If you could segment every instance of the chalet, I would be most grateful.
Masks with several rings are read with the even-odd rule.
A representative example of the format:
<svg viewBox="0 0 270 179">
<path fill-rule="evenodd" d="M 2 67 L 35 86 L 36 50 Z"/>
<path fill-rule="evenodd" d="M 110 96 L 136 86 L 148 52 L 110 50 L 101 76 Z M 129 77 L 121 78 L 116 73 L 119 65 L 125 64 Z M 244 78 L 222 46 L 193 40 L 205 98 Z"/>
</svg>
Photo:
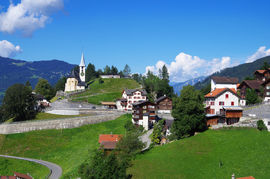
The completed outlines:
<svg viewBox="0 0 270 179">
<path fill-rule="evenodd" d="M 148 101 L 140 101 L 142 102 L 133 103 L 133 107 L 132 120 L 133 124 L 138 125 L 142 125 L 144 128 L 146 130 L 150 129 L 157 120 L 156 111 L 156 104 L 153 103 Z"/>
<path fill-rule="evenodd" d="M 270 69 L 266 70 L 256 70 L 254 73 L 254 77 L 255 75 L 256 80 L 263 81 L 265 81 L 270 78 Z"/>
<path fill-rule="evenodd" d="M 122 135 L 110 134 L 100 134 L 99 137 L 99 141 L 98 141 L 100 145 L 104 151 L 109 152 L 115 149 L 117 144 L 121 139 Z"/>
<path fill-rule="evenodd" d="M 172 100 L 168 97 L 164 95 L 165 96 L 163 96 L 159 98 L 155 101 L 157 109 L 157 113 L 171 113 L 172 107 Z"/>
<path fill-rule="evenodd" d="M 262 83 L 262 85 L 264 88 L 264 101 L 266 102 L 270 102 L 270 78 L 268 79 Z"/>
<path fill-rule="evenodd" d="M 132 110 L 132 104 L 135 103 L 142 101 L 146 101 L 147 99 L 147 92 L 143 89 L 125 89 L 122 93 L 122 98 L 117 100 L 116 103 L 117 109 L 120 110 Z"/>
<path fill-rule="evenodd" d="M 241 99 L 241 98 L 237 93 L 237 86 L 238 80 L 237 78 L 221 77 L 212 77 L 211 82 L 211 89 L 210 93 L 206 94 L 205 97 L 205 107 L 207 115 L 206 114 L 207 120 L 207 124 L 210 125 L 215 125 L 219 123 L 226 123 L 229 125 L 238 122 L 239 120 L 242 115 L 242 108 L 238 106 L 244 106 L 245 104 L 245 100 Z"/>
<path fill-rule="evenodd" d="M 257 80 L 244 80 L 244 82 L 243 80 L 237 88 L 239 90 L 241 98 L 245 98 L 246 96 L 246 90 L 249 89 L 253 89 L 258 93 L 256 94 L 261 95 L 261 91 L 260 91 L 262 87 L 261 84 L 262 86 L 263 81 Z"/>
</svg>

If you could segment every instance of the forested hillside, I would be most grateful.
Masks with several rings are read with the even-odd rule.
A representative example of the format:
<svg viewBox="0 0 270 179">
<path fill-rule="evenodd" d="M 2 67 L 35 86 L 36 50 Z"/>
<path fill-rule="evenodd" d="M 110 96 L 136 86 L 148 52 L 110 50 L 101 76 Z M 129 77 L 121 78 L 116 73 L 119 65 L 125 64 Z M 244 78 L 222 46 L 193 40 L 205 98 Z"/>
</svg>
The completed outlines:
<svg viewBox="0 0 270 179">
<path fill-rule="evenodd" d="M 227 68 L 219 72 L 217 72 L 209 76 L 203 81 L 196 84 L 195 83 L 195 88 L 200 89 L 205 86 L 209 83 L 212 76 L 220 76 L 235 77 L 239 78 L 239 82 L 240 82 L 245 78 L 249 76 L 251 77 L 255 71 L 259 69 L 263 66 L 264 62 L 270 63 L 270 56 L 266 56 L 268 57 L 261 58 L 251 63 L 247 63 L 236 66 L 231 68 Z"/>
<path fill-rule="evenodd" d="M 0 57 L 0 101 L 4 94 L 4 91 L 10 86 L 16 83 L 24 83 L 28 81 L 32 84 L 33 88 L 35 86 L 39 78 L 43 78 L 48 80 L 50 84 L 54 85 L 60 78 L 62 76 L 66 75 L 73 69 L 75 65 L 70 64 L 63 61 L 56 60 L 42 61 L 36 61 L 32 62 L 20 60 L 15 60 L 13 59 Z"/>
</svg>

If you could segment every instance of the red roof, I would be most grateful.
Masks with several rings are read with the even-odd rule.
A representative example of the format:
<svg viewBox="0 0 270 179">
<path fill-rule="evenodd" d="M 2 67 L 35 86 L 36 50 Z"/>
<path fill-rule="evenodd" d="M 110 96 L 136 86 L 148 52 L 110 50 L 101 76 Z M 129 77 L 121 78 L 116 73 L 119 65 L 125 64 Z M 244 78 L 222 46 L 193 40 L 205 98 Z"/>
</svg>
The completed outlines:
<svg viewBox="0 0 270 179">
<path fill-rule="evenodd" d="M 223 93 L 223 92 L 228 91 L 226 90 L 233 92 L 231 93 L 237 94 L 235 89 L 233 88 L 228 89 L 230 88 L 217 88 L 204 96 L 207 98 L 208 97 L 216 97 Z"/>
<path fill-rule="evenodd" d="M 33 178 L 28 175 L 15 172 L 14 171 L 14 175 L 21 178 L 26 179 L 31 179 Z"/>
<path fill-rule="evenodd" d="M 122 135 L 112 134 L 101 134 L 99 137 L 99 143 L 104 142 L 115 142 L 119 141 Z"/>
<path fill-rule="evenodd" d="M 16 177 L 14 176 L 0 176 L 0 179 L 16 179 Z"/>
<path fill-rule="evenodd" d="M 242 177 L 236 179 L 256 179 L 252 176 L 247 176 L 249 177 Z"/>
</svg>

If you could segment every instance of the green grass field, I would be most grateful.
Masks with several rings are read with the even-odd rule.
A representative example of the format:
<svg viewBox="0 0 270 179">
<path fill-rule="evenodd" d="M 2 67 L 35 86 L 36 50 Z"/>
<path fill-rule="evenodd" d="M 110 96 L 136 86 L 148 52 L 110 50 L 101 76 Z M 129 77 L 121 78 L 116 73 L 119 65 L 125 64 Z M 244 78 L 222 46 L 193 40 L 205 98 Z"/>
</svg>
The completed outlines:
<svg viewBox="0 0 270 179">
<path fill-rule="evenodd" d="M 270 133 L 266 132 L 261 132 L 255 129 L 225 129 L 223 130 L 209 130 L 201 134 L 162 146 L 155 147 L 151 150 L 143 154 L 138 155 L 133 166 L 129 169 L 129 173 L 133 174 L 133 178 L 169 178 L 192 179 L 230 179 L 232 174 L 235 173 L 236 177 L 252 176 L 258 179 L 266 179 L 270 178 Z"/>
<path fill-rule="evenodd" d="M 81 163 L 85 161 L 89 156 L 89 152 L 98 147 L 98 138 L 99 134 L 110 134 L 111 132 L 115 134 L 124 134 L 124 125 L 126 121 L 131 119 L 131 115 L 126 114 L 115 120 L 91 125 L 82 126 L 78 128 L 61 130 L 50 130 L 34 131 L 26 133 L 6 135 L 0 135 L 0 154 L 4 154 L 18 156 L 41 159 L 47 161 L 53 162 L 61 166 L 64 174 L 63 178 L 69 176 L 73 178 L 77 177 L 77 170 Z"/>
<path fill-rule="evenodd" d="M 0 176 L 11 176 L 15 175 L 12 173 L 15 172 L 26 174 L 29 173 L 32 177 L 37 178 L 46 178 L 50 172 L 49 169 L 44 166 L 30 162 L 21 160 L 12 159 L 8 159 L 0 157 Z"/>
<path fill-rule="evenodd" d="M 126 88 L 133 89 L 140 88 L 140 86 L 135 80 L 131 79 L 126 79 L 122 78 L 120 79 L 103 79 L 104 83 L 100 84 L 98 80 L 96 80 L 90 85 L 90 89 L 89 89 L 82 93 L 74 96 L 72 96 L 72 100 L 75 101 L 84 101 L 95 104 L 100 104 L 101 101 L 113 101 L 121 97 L 121 95 L 122 91 Z"/>
</svg>

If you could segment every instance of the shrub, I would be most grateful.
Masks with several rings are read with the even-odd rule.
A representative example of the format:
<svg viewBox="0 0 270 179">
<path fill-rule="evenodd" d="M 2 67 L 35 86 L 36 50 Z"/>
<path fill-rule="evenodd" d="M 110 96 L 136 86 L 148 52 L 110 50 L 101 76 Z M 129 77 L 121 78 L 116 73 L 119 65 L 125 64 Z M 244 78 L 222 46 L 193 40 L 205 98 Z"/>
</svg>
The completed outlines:
<svg viewBox="0 0 270 179">
<path fill-rule="evenodd" d="M 258 122 L 257 120 L 257 129 L 261 131 L 266 130 L 267 130 L 267 128 L 264 123 L 263 120 L 259 120 Z"/>
</svg>

